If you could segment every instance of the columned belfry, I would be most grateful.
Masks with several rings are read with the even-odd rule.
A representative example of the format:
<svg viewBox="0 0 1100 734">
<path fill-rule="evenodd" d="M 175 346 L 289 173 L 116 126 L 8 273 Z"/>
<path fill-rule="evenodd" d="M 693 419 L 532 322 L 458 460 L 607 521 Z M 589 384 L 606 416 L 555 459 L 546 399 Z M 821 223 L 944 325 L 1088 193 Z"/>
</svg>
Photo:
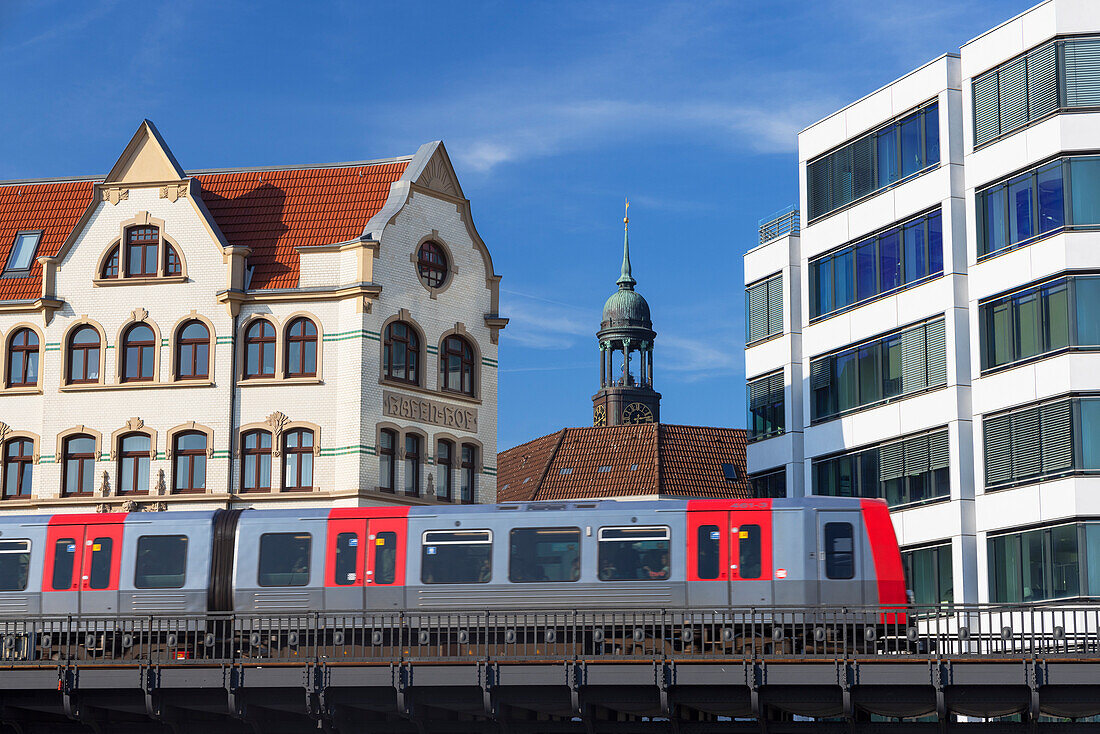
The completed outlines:
<svg viewBox="0 0 1100 734">
<path fill-rule="evenodd" d="M 593 425 L 598 426 L 659 422 L 660 394 L 653 389 L 653 347 L 656 334 L 652 327 L 649 305 L 634 289 L 636 282 L 631 273 L 628 230 L 629 221 L 627 201 L 627 214 L 624 218 L 624 250 L 620 277 L 617 282 L 618 290 L 609 297 L 604 305 L 600 329 L 597 333 L 601 358 L 601 388 L 593 397 Z"/>
</svg>

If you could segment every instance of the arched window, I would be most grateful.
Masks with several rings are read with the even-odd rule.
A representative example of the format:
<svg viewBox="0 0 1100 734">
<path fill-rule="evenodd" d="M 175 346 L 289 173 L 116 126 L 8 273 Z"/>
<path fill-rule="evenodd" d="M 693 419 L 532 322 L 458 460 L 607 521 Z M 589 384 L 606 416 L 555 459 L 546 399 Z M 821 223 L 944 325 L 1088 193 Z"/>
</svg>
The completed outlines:
<svg viewBox="0 0 1100 734">
<path fill-rule="evenodd" d="M 436 491 L 437 497 L 441 500 L 452 500 L 453 486 L 454 443 L 448 440 L 439 440 L 437 448 L 436 463 L 439 467 L 439 477 Z"/>
<path fill-rule="evenodd" d="M 83 326 L 74 332 L 70 339 L 68 349 L 68 380 L 69 384 L 93 383 L 98 382 L 99 378 L 101 342 L 99 333 L 93 326 Z"/>
<path fill-rule="evenodd" d="M 157 273 L 157 254 L 160 237 L 158 228 L 150 225 L 127 228 L 125 233 L 126 247 L 126 276 L 131 277 L 155 277 Z"/>
<path fill-rule="evenodd" d="M 241 485 L 242 492 L 268 492 L 271 488 L 271 467 L 272 433 L 262 430 L 254 430 L 244 434 L 242 441 L 242 456 L 243 454 Z"/>
<path fill-rule="evenodd" d="M 174 439 L 174 470 L 173 491 L 177 493 L 205 491 L 206 485 L 207 435 L 200 432 L 187 432 L 176 435 Z"/>
<path fill-rule="evenodd" d="M 444 340 L 442 349 L 440 354 L 441 384 L 442 389 L 474 396 L 474 352 L 468 341 L 458 336 L 450 336 Z"/>
<path fill-rule="evenodd" d="M 463 503 L 473 503 L 474 497 L 476 476 L 477 448 L 474 444 L 462 444 L 461 451 L 460 498 Z"/>
<path fill-rule="evenodd" d="M 147 494 L 149 486 L 149 475 L 151 456 L 151 440 L 148 434 L 132 433 L 120 437 L 118 451 L 118 467 L 119 477 L 118 486 L 119 494 Z"/>
<path fill-rule="evenodd" d="M 182 380 L 191 379 L 204 379 L 209 377 L 209 362 L 210 340 L 209 330 L 202 322 L 194 320 L 186 323 L 179 332 L 176 351 L 177 378 Z"/>
<path fill-rule="evenodd" d="M 405 322 L 397 321 L 387 325 L 384 339 L 383 368 L 384 378 L 419 385 L 420 341 L 415 329 Z"/>
<path fill-rule="evenodd" d="M 63 464 L 62 495 L 69 496 L 91 495 L 93 491 L 95 452 L 95 437 L 80 434 L 65 438 L 63 445 Z"/>
<path fill-rule="evenodd" d="M 287 377 L 311 377 L 316 376 L 317 366 L 317 327 L 310 319 L 303 317 L 294 320 L 288 329 L 286 363 L 286 371 Z"/>
<path fill-rule="evenodd" d="M 7 373 L 8 387 L 21 387 L 36 386 L 38 382 L 39 356 L 39 340 L 37 334 L 30 328 L 21 328 L 14 333 L 9 341 Z"/>
<path fill-rule="evenodd" d="M 144 324 L 135 324 L 128 329 L 123 336 L 122 354 L 121 382 L 152 381 L 154 376 L 156 340 L 154 331 L 148 326 Z"/>
<path fill-rule="evenodd" d="M 423 283 L 430 288 L 440 288 L 446 281 L 449 269 L 446 254 L 442 247 L 435 242 L 427 241 L 420 246 L 417 257 L 418 274 Z"/>
<path fill-rule="evenodd" d="M 307 491 L 313 489 L 313 456 L 314 436 L 313 431 L 306 429 L 294 429 L 284 433 L 284 491 Z"/>
<path fill-rule="evenodd" d="M 409 433 L 405 437 L 405 477 L 404 485 L 405 495 L 420 495 L 420 471 L 421 439 L 419 435 Z"/>
<path fill-rule="evenodd" d="M 165 243 L 165 259 L 164 276 L 178 276 L 182 275 L 182 265 L 176 250 L 170 245 Z"/>
<path fill-rule="evenodd" d="M 268 320 L 260 319 L 249 325 L 245 339 L 245 378 L 252 378 L 275 377 L 275 357 L 276 335 L 273 325 Z"/>
<path fill-rule="evenodd" d="M 25 438 L 15 438 L 6 442 L 4 454 L 4 497 L 7 498 L 32 495 L 33 440 Z"/>
<path fill-rule="evenodd" d="M 119 274 L 119 247 L 115 246 L 111 251 L 104 263 L 103 270 L 101 274 L 102 278 L 117 278 Z"/>
<path fill-rule="evenodd" d="M 395 492 L 396 462 L 395 450 L 397 441 L 397 433 L 389 429 L 382 429 L 380 433 L 379 457 L 380 469 L 380 489 L 389 492 Z"/>
</svg>

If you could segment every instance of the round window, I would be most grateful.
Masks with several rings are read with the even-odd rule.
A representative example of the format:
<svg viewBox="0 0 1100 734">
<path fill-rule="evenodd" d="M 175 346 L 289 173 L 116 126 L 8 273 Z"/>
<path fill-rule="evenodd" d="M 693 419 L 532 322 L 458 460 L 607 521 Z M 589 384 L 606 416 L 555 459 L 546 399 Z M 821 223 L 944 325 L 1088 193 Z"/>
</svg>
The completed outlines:
<svg viewBox="0 0 1100 734">
<path fill-rule="evenodd" d="M 417 259 L 418 274 L 422 282 L 429 288 L 440 288 L 445 283 L 448 273 L 448 262 L 445 252 L 441 246 L 434 242 L 429 241 L 422 244 L 419 249 Z"/>
</svg>

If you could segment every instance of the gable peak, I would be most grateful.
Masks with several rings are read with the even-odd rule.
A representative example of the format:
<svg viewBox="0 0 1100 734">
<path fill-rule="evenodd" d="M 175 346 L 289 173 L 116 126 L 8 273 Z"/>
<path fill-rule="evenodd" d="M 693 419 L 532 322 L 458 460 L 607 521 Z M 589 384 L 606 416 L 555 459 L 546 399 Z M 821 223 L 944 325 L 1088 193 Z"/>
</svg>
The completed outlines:
<svg viewBox="0 0 1100 734">
<path fill-rule="evenodd" d="M 180 181 L 186 178 L 186 174 L 176 160 L 153 123 L 145 118 L 104 180 L 105 184 L 135 184 Z"/>
</svg>

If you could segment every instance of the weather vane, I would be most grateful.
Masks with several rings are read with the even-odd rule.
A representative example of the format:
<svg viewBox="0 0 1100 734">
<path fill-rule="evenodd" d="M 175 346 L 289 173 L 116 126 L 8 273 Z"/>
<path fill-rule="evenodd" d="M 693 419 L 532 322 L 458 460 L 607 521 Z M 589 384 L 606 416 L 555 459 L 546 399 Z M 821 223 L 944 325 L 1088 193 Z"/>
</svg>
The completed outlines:
<svg viewBox="0 0 1100 734">
<path fill-rule="evenodd" d="M 625 203 L 624 226 L 624 230 L 628 229 L 629 217 L 629 202 L 628 198 L 623 197 L 625 198 Z"/>
</svg>

